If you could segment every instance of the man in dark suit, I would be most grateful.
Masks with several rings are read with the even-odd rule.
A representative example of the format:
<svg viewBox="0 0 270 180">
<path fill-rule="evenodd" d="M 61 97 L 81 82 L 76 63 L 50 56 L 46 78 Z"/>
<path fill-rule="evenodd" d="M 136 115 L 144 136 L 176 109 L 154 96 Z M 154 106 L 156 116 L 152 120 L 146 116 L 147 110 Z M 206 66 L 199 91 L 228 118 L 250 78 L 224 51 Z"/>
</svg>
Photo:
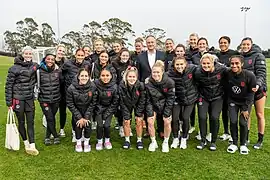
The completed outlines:
<svg viewBox="0 0 270 180">
<path fill-rule="evenodd" d="M 157 60 L 161 60 L 164 61 L 165 59 L 165 53 L 156 49 L 156 40 L 154 36 L 150 35 L 148 37 L 147 35 L 146 41 L 147 51 L 143 52 L 138 56 L 136 65 L 138 70 L 139 78 L 139 79 L 141 82 L 145 82 L 145 79 L 149 77 L 151 75 L 151 71 L 153 66 Z M 163 118 L 158 116 L 157 117 L 157 128 L 158 126 L 157 132 L 158 132 L 160 137 L 163 138 L 164 136 L 164 127 Z M 145 115 L 145 121 L 147 118 L 145 113 Z"/>
</svg>

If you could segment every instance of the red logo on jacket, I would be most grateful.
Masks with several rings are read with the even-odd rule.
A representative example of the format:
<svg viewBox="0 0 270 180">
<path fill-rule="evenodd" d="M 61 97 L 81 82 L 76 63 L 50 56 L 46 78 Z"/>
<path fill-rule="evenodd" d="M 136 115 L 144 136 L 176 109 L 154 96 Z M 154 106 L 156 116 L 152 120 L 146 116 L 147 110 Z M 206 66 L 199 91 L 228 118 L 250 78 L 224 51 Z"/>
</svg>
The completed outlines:
<svg viewBox="0 0 270 180">
<path fill-rule="evenodd" d="M 111 95 L 111 91 L 107 91 L 107 96 L 110 97 Z"/>
<path fill-rule="evenodd" d="M 36 71 L 37 67 L 35 66 L 33 66 L 33 70 Z"/>
<path fill-rule="evenodd" d="M 204 101 L 203 100 L 201 97 L 197 100 L 200 102 Z"/>
<path fill-rule="evenodd" d="M 165 93 L 168 92 L 168 88 L 164 88 L 163 90 Z"/>
<path fill-rule="evenodd" d="M 190 74 L 192 73 L 188 74 L 188 78 L 191 79 L 192 79 L 192 74 Z"/>
<path fill-rule="evenodd" d="M 90 90 L 88 93 L 89 98 L 90 97 L 92 96 L 92 92 Z"/>
<path fill-rule="evenodd" d="M 136 94 L 138 96 L 140 96 L 140 93 L 137 89 Z"/>
<path fill-rule="evenodd" d="M 252 64 L 252 59 L 249 59 L 248 62 L 248 64 Z"/>
<path fill-rule="evenodd" d="M 217 75 L 217 79 L 221 79 L 221 76 L 219 72 Z"/>
<path fill-rule="evenodd" d="M 45 108 L 46 107 L 49 105 L 46 103 L 43 104 Z"/>
<path fill-rule="evenodd" d="M 245 82 L 241 82 L 240 84 L 242 88 L 243 87 L 245 86 Z"/>
</svg>

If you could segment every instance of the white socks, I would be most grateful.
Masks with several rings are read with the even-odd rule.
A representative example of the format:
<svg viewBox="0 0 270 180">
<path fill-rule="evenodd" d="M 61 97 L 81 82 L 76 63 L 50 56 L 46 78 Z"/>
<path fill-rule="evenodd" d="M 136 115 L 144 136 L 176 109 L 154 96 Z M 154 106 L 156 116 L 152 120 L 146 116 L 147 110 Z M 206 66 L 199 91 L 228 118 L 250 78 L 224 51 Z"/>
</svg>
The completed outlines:
<svg viewBox="0 0 270 180">
<path fill-rule="evenodd" d="M 85 147 L 87 145 L 89 145 L 90 138 L 84 138 L 84 143 Z"/>
<path fill-rule="evenodd" d="M 130 142 L 130 138 L 131 137 L 127 136 L 125 137 L 125 141 Z"/>
<path fill-rule="evenodd" d="M 81 139 L 76 139 L 76 143 L 77 145 L 81 145 Z"/>
<path fill-rule="evenodd" d="M 164 137 L 164 141 L 162 142 L 167 143 L 168 143 L 169 139 L 169 136 L 168 138 Z"/>
<path fill-rule="evenodd" d="M 28 140 L 24 140 L 26 141 L 23 141 L 26 148 L 28 148 L 30 145 Z"/>
<path fill-rule="evenodd" d="M 110 138 L 105 138 L 105 143 L 110 142 Z"/>
<path fill-rule="evenodd" d="M 150 137 L 150 138 L 152 142 L 156 142 L 155 135 L 154 137 Z"/>
<path fill-rule="evenodd" d="M 142 137 L 137 137 L 137 142 L 141 142 L 142 141 Z"/>
<path fill-rule="evenodd" d="M 103 139 L 98 139 L 98 143 L 102 144 L 103 143 Z"/>
</svg>

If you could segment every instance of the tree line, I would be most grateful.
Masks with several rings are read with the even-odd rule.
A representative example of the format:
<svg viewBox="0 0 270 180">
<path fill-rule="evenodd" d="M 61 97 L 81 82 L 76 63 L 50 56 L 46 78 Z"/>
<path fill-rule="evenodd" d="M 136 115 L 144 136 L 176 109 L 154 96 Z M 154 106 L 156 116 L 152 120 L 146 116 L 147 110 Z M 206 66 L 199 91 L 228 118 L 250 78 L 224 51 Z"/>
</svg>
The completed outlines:
<svg viewBox="0 0 270 180">
<path fill-rule="evenodd" d="M 6 46 L 8 50 L 15 53 L 19 52 L 24 46 L 28 45 L 34 48 L 41 46 L 42 47 L 54 47 L 55 45 L 60 43 L 65 45 L 67 48 L 67 53 L 70 54 L 74 51 L 73 50 L 83 46 L 84 45 L 88 45 L 93 46 L 95 39 L 102 39 L 104 42 L 106 48 L 111 48 L 113 42 L 119 41 L 125 45 L 133 46 L 128 41 L 131 37 L 135 37 L 135 33 L 132 29 L 132 25 L 128 22 L 122 20 L 118 18 L 111 18 L 105 21 L 101 24 L 95 21 L 91 21 L 91 22 L 82 26 L 81 30 L 77 31 L 71 31 L 65 34 L 61 37 L 58 40 L 53 29 L 49 24 L 45 22 L 40 25 L 32 18 L 27 17 L 23 20 L 16 22 L 16 31 L 13 32 L 8 30 L 4 32 L 4 39 Z M 166 33 L 163 29 L 154 27 L 146 30 L 142 33 L 142 37 L 144 38 L 149 35 L 154 35 L 157 39 L 157 44 L 159 48 L 163 48 L 166 35 Z"/>
</svg>

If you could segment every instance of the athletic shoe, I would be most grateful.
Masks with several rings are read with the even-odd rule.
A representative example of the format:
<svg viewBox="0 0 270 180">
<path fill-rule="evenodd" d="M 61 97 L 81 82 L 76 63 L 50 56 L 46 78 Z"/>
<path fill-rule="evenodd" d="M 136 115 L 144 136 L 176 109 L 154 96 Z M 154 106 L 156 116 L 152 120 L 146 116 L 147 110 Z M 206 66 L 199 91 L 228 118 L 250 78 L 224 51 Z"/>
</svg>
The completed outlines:
<svg viewBox="0 0 270 180">
<path fill-rule="evenodd" d="M 124 131 L 124 130 L 123 126 L 120 126 L 119 131 L 119 135 L 120 137 L 124 137 L 125 136 Z"/>
<path fill-rule="evenodd" d="M 97 151 L 102 150 L 103 150 L 103 144 L 101 143 L 97 143 L 96 145 L 96 149 Z"/>
<path fill-rule="evenodd" d="M 200 131 L 196 137 L 197 140 L 201 141 L 201 138 Z"/>
<path fill-rule="evenodd" d="M 246 147 L 248 146 L 242 145 L 240 147 L 240 154 L 247 155 L 249 153 L 249 149 Z"/>
<path fill-rule="evenodd" d="M 92 130 L 96 130 L 97 126 L 97 122 L 92 122 L 92 127 L 91 125 Z"/>
<path fill-rule="evenodd" d="M 215 143 L 211 143 L 209 149 L 212 151 L 216 151 L 217 148 Z"/>
<path fill-rule="evenodd" d="M 51 140 L 48 138 L 47 137 L 44 141 L 44 144 L 47 146 L 52 144 Z"/>
<path fill-rule="evenodd" d="M 219 137 L 222 141 L 224 141 L 229 140 L 231 137 L 229 134 L 224 134 Z"/>
<path fill-rule="evenodd" d="M 91 145 L 84 145 L 84 152 L 90 152 L 91 150 Z"/>
<path fill-rule="evenodd" d="M 172 143 L 171 146 L 172 149 L 176 149 L 179 145 L 179 139 L 178 138 L 174 138 Z"/>
<path fill-rule="evenodd" d="M 142 150 L 143 149 L 143 145 L 142 141 L 138 141 L 137 144 L 137 148 L 138 150 Z"/>
<path fill-rule="evenodd" d="M 60 144 L 60 138 L 54 138 L 54 144 L 57 144 L 55 145 Z"/>
<path fill-rule="evenodd" d="M 153 152 L 158 148 L 157 142 L 155 140 L 153 143 L 152 141 L 149 145 L 148 151 Z"/>
<path fill-rule="evenodd" d="M 60 129 L 59 136 L 62 137 L 66 137 L 64 129 Z"/>
<path fill-rule="evenodd" d="M 112 149 L 112 145 L 110 141 L 104 143 L 105 149 L 109 149 L 108 150 Z"/>
<path fill-rule="evenodd" d="M 126 141 L 125 141 L 123 145 L 124 150 L 125 149 L 129 149 L 130 147 L 130 142 Z"/>
<path fill-rule="evenodd" d="M 82 145 L 75 145 L 75 151 L 78 152 L 83 152 L 83 150 Z"/>
<path fill-rule="evenodd" d="M 195 131 L 195 127 L 190 127 L 189 132 L 187 133 L 191 134 Z"/>
<path fill-rule="evenodd" d="M 162 144 L 162 152 L 166 152 L 165 153 L 169 152 L 169 144 L 164 142 Z"/>
<path fill-rule="evenodd" d="M 212 138 L 212 134 L 210 133 L 208 133 L 206 137 L 206 140 L 209 142 L 211 142 Z"/>
<path fill-rule="evenodd" d="M 262 144 L 263 146 L 262 142 L 259 142 L 259 141 L 252 147 L 257 150 L 262 148 Z"/>
<path fill-rule="evenodd" d="M 227 152 L 229 153 L 233 153 L 232 154 L 236 152 L 238 149 L 238 147 L 236 145 L 232 144 L 227 148 Z"/>
<path fill-rule="evenodd" d="M 36 149 L 35 144 L 36 143 L 32 143 L 28 145 L 30 146 L 27 148 L 26 149 L 26 153 L 30 154 L 31 155 L 37 156 L 39 153 L 40 152 Z"/>
<path fill-rule="evenodd" d="M 231 136 L 230 135 L 229 141 L 228 139 L 229 143 L 233 143 L 233 140 Z"/>
<path fill-rule="evenodd" d="M 203 150 L 207 144 L 207 142 L 200 142 L 200 143 L 196 148 L 199 150 Z"/>
<path fill-rule="evenodd" d="M 187 147 L 187 138 L 181 138 L 180 149 L 186 149 Z"/>
</svg>

